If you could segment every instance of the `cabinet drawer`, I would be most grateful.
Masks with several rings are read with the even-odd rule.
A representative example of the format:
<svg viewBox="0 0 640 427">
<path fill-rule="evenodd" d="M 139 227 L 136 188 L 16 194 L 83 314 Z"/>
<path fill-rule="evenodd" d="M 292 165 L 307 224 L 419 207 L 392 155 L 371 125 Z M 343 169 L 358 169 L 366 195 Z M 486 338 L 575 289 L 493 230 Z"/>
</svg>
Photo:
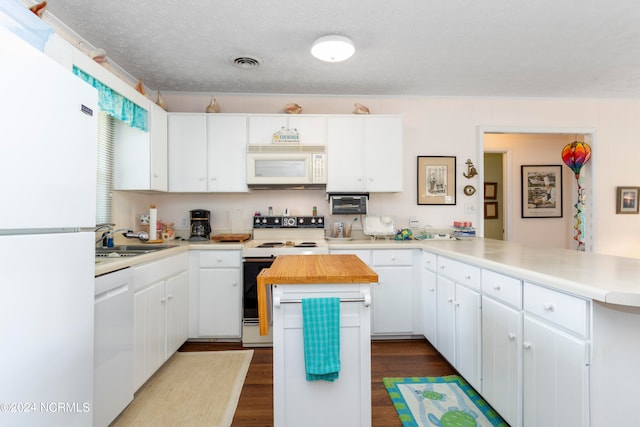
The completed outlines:
<svg viewBox="0 0 640 427">
<path fill-rule="evenodd" d="M 412 250 L 373 250 L 373 265 L 378 266 L 412 265 Z"/>
<path fill-rule="evenodd" d="M 426 252 L 422 252 L 422 265 L 425 270 L 427 270 L 435 272 L 437 269 L 437 255 L 432 253 Z"/>
<path fill-rule="evenodd" d="M 525 282 L 524 287 L 524 310 L 539 317 L 569 330 L 584 337 L 588 337 L 588 301 L 573 296 L 558 292 L 539 286 Z"/>
<path fill-rule="evenodd" d="M 437 259 L 437 273 L 450 279 L 459 284 L 461 284 L 480 291 L 480 281 L 481 273 L 480 268 L 444 257 L 438 256 Z"/>
<path fill-rule="evenodd" d="M 240 267 L 241 263 L 241 255 L 240 251 L 220 250 L 202 250 L 200 253 L 200 267 L 236 267 Z"/>
<path fill-rule="evenodd" d="M 522 309 L 522 284 L 521 280 L 488 270 L 482 270 L 482 277 L 481 286 L 483 294 L 491 296 L 501 301 L 511 305 L 519 309 Z"/>
<path fill-rule="evenodd" d="M 158 282 L 188 269 L 188 253 L 184 252 L 177 255 L 170 256 L 151 262 L 134 267 L 134 287 L 136 291 Z"/>
</svg>

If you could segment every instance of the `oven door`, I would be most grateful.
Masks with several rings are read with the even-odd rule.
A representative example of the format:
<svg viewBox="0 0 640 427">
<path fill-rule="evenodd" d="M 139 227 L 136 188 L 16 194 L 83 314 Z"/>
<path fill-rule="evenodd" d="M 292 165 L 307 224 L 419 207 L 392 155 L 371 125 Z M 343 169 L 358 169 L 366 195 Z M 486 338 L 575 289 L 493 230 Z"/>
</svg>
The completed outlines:
<svg viewBox="0 0 640 427">
<path fill-rule="evenodd" d="M 243 319 L 258 319 L 257 275 L 265 268 L 269 268 L 276 258 L 267 257 L 265 258 L 245 258 L 243 261 Z"/>
</svg>

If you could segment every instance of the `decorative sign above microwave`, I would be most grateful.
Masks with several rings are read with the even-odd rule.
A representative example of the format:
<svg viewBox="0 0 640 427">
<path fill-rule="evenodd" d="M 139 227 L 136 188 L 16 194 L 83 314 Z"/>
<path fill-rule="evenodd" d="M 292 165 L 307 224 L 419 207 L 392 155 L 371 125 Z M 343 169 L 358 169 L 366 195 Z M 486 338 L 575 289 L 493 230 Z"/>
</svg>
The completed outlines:
<svg viewBox="0 0 640 427">
<path fill-rule="evenodd" d="M 291 129 L 282 127 L 280 131 L 275 132 L 273 135 L 273 143 L 300 143 L 300 138 L 297 129 Z"/>
</svg>

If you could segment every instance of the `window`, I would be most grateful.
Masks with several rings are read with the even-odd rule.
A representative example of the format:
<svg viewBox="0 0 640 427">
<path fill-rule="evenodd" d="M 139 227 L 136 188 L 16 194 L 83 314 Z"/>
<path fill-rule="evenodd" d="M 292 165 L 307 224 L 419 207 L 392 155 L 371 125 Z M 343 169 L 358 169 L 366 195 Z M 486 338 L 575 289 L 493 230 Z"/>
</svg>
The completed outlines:
<svg viewBox="0 0 640 427">
<path fill-rule="evenodd" d="M 113 175 L 114 163 L 114 118 L 102 111 L 98 112 L 98 148 L 97 171 L 97 181 L 96 220 L 96 224 L 113 223 L 112 208 Z"/>
</svg>

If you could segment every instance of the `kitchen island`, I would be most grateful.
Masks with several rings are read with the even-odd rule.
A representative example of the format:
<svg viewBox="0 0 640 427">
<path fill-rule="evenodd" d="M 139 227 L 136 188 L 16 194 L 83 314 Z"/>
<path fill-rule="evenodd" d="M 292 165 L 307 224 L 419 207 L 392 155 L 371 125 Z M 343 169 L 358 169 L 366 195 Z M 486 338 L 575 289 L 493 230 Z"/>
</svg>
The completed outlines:
<svg viewBox="0 0 640 427">
<path fill-rule="evenodd" d="M 311 426 L 371 426 L 370 308 L 371 300 L 369 286 L 378 281 L 378 275 L 355 255 L 286 255 L 278 256 L 270 268 L 262 270 L 257 279 L 261 333 L 268 333 L 269 323 L 269 309 L 272 309 L 273 327 L 274 424 L 277 427 L 306 425 Z M 318 315 L 331 326 L 337 320 L 340 326 L 334 326 L 336 335 L 325 334 L 325 321 L 320 334 L 339 348 L 339 371 L 329 381 L 319 380 L 309 373 L 307 359 L 325 351 L 326 340 L 319 348 L 310 346 L 305 341 L 311 333 L 305 328 L 314 328 L 306 323 L 310 315 L 306 304 L 319 298 L 334 298 L 334 303 L 339 305 L 338 313 Z"/>
</svg>

